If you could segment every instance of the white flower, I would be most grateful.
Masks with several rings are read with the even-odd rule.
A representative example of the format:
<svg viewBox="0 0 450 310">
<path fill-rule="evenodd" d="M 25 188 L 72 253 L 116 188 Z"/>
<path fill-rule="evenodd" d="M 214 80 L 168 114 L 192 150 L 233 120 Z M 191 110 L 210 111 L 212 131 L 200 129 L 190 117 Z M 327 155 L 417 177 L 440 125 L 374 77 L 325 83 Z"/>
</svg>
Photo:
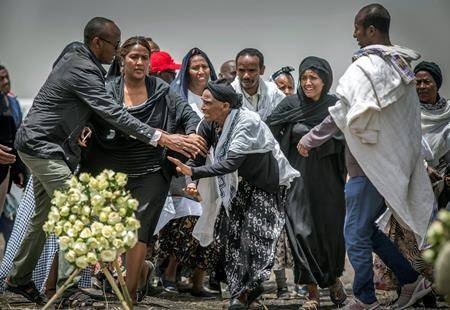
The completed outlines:
<svg viewBox="0 0 450 310">
<path fill-rule="evenodd" d="M 81 231 L 80 236 L 81 238 L 86 239 L 91 237 L 92 235 L 92 233 L 90 229 L 89 228 L 85 228 Z"/>
<path fill-rule="evenodd" d="M 444 227 L 442 223 L 438 221 L 436 221 L 431 224 L 429 229 L 428 232 L 428 241 L 433 244 L 434 243 L 436 243 L 443 234 L 444 232 Z"/>
<path fill-rule="evenodd" d="M 84 256 L 80 256 L 76 258 L 75 263 L 77 267 L 82 269 L 86 268 L 89 264 L 88 265 L 88 260 L 86 256 L 82 255 Z"/>
<path fill-rule="evenodd" d="M 72 250 L 70 250 L 65 253 L 64 258 L 69 262 L 73 263 L 75 261 L 76 257 L 76 255 L 74 251 Z"/>
<path fill-rule="evenodd" d="M 122 196 L 120 198 L 119 196 L 116 200 L 116 205 L 120 207 L 123 206 L 127 206 L 127 198 L 126 198 Z"/>
<path fill-rule="evenodd" d="M 68 236 L 73 238 L 77 236 L 77 232 L 72 228 L 69 228 L 66 233 L 67 235 Z"/>
<path fill-rule="evenodd" d="M 102 206 L 105 202 L 105 200 L 101 195 L 97 194 L 95 195 L 91 198 L 91 202 L 92 206 L 96 207 L 97 206 Z"/>
<path fill-rule="evenodd" d="M 75 204 L 79 202 L 80 202 L 81 198 L 81 191 L 77 189 L 70 189 L 69 191 L 69 195 L 67 201 L 71 204 Z"/>
<path fill-rule="evenodd" d="M 99 248 L 102 249 L 107 249 L 111 246 L 110 245 L 108 241 L 105 237 L 99 237 L 100 238 L 97 238 L 98 243 L 99 241 Z"/>
<path fill-rule="evenodd" d="M 86 242 L 86 244 L 89 249 L 90 250 L 97 249 L 99 247 L 99 243 L 96 238 L 90 237 L 92 238 L 89 238 Z"/>
<path fill-rule="evenodd" d="M 69 247 L 73 241 L 74 240 L 67 236 L 62 236 L 60 237 L 59 238 L 59 242 L 60 250 L 64 251 L 65 250 L 69 248 Z"/>
<path fill-rule="evenodd" d="M 432 249 L 429 249 L 425 250 L 422 254 L 422 258 L 423 256 L 424 260 L 430 263 L 432 263 L 434 260 L 436 256 L 434 251 Z"/>
<path fill-rule="evenodd" d="M 114 239 L 112 242 L 113 246 L 117 249 L 120 249 L 124 247 L 124 241 L 120 239 L 116 239 L 118 238 Z"/>
<path fill-rule="evenodd" d="M 88 249 L 85 243 L 80 242 L 76 242 L 72 247 L 74 252 L 78 255 L 82 255 L 87 253 Z"/>
<path fill-rule="evenodd" d="M 86 225 L 90 224 L 91 222 L 90 218 L 86 216 L 82 215 L 80 219 L 83 224 Z"/>
<path fill-rule="evenodd" d="M 102 233 L 103 237 L 107 238 L 107 239 L 112 237 L 114 232 L 113 228 L 111 226 L 107 225 L 105 225 L 102 229 Z"/>
<path fill-rule="evenodd" d="M 48 219 L 53 221 L 55 222 L 59 221 L 60 217 L 59 213 L 57 212 L 50 211 L 49 216 L 48 214 Z"/>
<path fill-rule="evenodd" d="M 98 182 L 95 178 L 91 178 L 89 182 L 89 189 L 92 191 L 97 191 L 98 189 Z"/>
<path fill-rule="evenodd" d="M 122 206 L 119 210 L 119 215 L 123 218 L 127 216 L 127 209 L 123 207 Z"/>
<path fill-rule="evenodd" d="M 120 172 L 115 175 L 115 179 L 118 185 L 118 186 L 123 187 L 127 184 L 127 181 L 128 179 L 126 174 L 122 173 L 121 174 Z"/>
<path fill-rule="evenodd" d="M 93 265 L 97 263 L 98 261 L 97 255 L 94 253 L 90 252 L 88 253 L 87 253 L 86 257 L 89 265 Z"/>
<path fill-rule="evenodd" d="M 105 250 L 101 251 L 100 256 L 101 261 L 106 262 L 111 262 L 115 260 L 117 255 L 116 251 L 109 249 L 107 250 Z"/>
<path fill-rule="evenodd" d="M 108 217 L 108 224 L 113 225 L 120 222 L 121 221 L 121 217 L 120 217 L 119 213 L 115 212 L 111 212 Z"/>
<path fill-rule="evenodd" d="M 130 248 L 134 247 L 134 245 L 138 242 L 137 237 L 135 233 L 128 231 L 124 238 L 124 242 L 127 247 Z"/>
<path fill-rule="evenodd" d="M 101 190 L 101 195 L 106 199 L 112 199 L 113 197 L 113 193 L 111 191 L 103 190 L 102 192 Z"/>
<path fill-rule="evenodd" d="M 450 212 L 446 210 L 442 210 L 438 213 L 437 217 L 439 220 L 448 225 L 450 225 Z"/>
<path fill-rule="evenodd" d="M 73 226 L 73 227 L 77 232 L 81 232 L 83 230 L 84 226 L 83 222 L 80 220 L 76 220 Z"/>
<path fill-rule="evenodd" d="M 60 191 L 56 190 L 55 192 L 54 190 L 53 198 L 51 202 L 55 205 L 59 207 L 61 206 L 66 202 L 67 196 Z"/>
<path fill-rule="evenodd" d="M 91 230 L 94 235 L 100 235 L 103 227 L 104 225 L 102 223 L 98 222 L 95 222 L 91 224 Z"/>
<path fill-rule="evenodd" d="M 135 199 L 129 199 L 127 203 L 128 203 L 128 207 L 132 209 L 133 210 L 137 210 L 138 206 L 139 206 L 139 202 Z"/>
<path fill-rule="evenodd" d="M 114 178 L 115 172 L 111 170 L 104 170 L 103 173 L 107 179 L 108 178 L 110 180 L 114 180 Z"/>
<path fill-rule="evenodd" d="M 106 189 L 107 187 L 108 189 L 109 183 L 106 178 L 99 176 L 98 178 L 97 176 L 98 185 L 98 187 L 97 185 L 99 191 L 102 191 Z"/>
<path fill-rule="evenodd" d="M 63 231 L 63 227 L 60 225 L 56 225 L 53 230 L 56 236 L 60 236 L 61 235 Z"/>
<path fill-rule="evenodd" d="M 140 226 L 140 222 L 136 219 L 132 217 L 128 217 L 125 222 L 126 222 L 127 227 L 132 230 L 137 230 Z"/>
<path fill-rule="evenodd" d="M 74 214 L 80 214 L 81 210 L 81 208 L 77 205 L 75 205 L 71 207 L 71 213 Z"/>
<path fill-rule="evenodd" d="M 70 180 L 67 181 L 68 186 L 71 188 L 73 188 L 78 187 L 79 183 L 76 177 L 77 176 L 72 176 Z"/>
<path fill-rule="evenodd" d="M 108 220 L 108 215 L 107 213 L 102 211 L 103 212 L 100 212 L 99 216 L 99 220 L 104 223 L 106 223 Z"/>
<path fill-rule="evenodd" d="M 90 180 L 90 175 L 87 173 L 81 173 L 79 176 L 79 180 L 84 183 L 88 183 Z"/>
<path fill-rule="evenodd" d="M 77 219 L 77 216 L 75 214 L 71 214 L 68 219 L 69 222 L 73 224 L 74 224 Z"/>
<path fill-rule="evenodd" d="M 43 231 L 49 233 L 53 232 L 54 227 L 55 223 L 52 221 L 47 221 L 47 223 L 46 221 L 42 227 Z"/>
<path fill-rule="evenodd" d="M 114 225 L 114 228 L 117 233 L 122 233 L 125 229 L 124 225 L 122 223 L 118 223 Z"/>
<path fill-rule="evenodd" d="M 86 216 L 90 216 L 91 212 L 91 208 L 88 206 L 83 206 L 81 212 L 81 214 Z"/>
<path fill-rule="evenodd" d="M 65 205 L 61 207 L 60 212 L 60 216 L 64 217 L 68 216 L 70 212 L 70 208 L 66 205 Z"/>
<path fill-rule="evenodd" d="M 67 233 L 68 230 L 72 228 L 72 224 L 69 222 L 65 222 L 63 225 L 63 231 Z"/>
</svg>

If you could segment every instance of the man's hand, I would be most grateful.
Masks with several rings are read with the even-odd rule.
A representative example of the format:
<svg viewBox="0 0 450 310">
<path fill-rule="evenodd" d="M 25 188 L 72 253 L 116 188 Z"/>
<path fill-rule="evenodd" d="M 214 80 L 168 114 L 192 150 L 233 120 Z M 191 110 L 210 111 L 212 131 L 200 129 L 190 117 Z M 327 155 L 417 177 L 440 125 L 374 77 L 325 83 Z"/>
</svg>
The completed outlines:
<svg viewBox="0 0 450 310">
<path fill-rule="evenodd" d="M 195 183 L 189 183 L 183 190 L 186 194 L 191 196 L 195 198 L 199 201 L 203 200 L 202 199 L 199 192 L 198 191 Z"/>
<path fill-rule="evenodd" d="M 191 134 L 188 135 L 188 136 L 191 140 L 200 150 L 200 154 L 205 157 L 207 156 L 208 152 L 208 148 L 206 140 L 201 136 L 197 134 L 193 133 Z"/>
<path fill-rule="evenodd" d="M 438 172 L 438 171 L 433 168 L 429 166 L 427 166 L 427 172 L 429 176 L 431 182 L 434 183 L 443 179 L 441 175 Z"/>
<path fill-rule="evenodd" d="M 193 139 L 188 136 L 179 134 L 170 134 L 162 132 L 161 136 L 158 142 L 159 145 L 166 147 L 172 150 L 182 154 L 189 158 L 195 158 L 202 150 L 198 147 Z"/>
<path fill-rule="evenodd" d="M 174 164 L 175 164 L 177 172 L 187 176 L 192 176 L 192 170 L 189 166 L 184 164 L 179 160 L 175 158 L 168 156 L 167 158 Z"/>
<path fill-rule="evenodd" d="M 83 131 L 82 132 L 77 140 L 78 145 L 79 145 L 82 147 L 87 147 L 87 141 L 90 137 L 92 134 L 92 130 L 88 127 L 84 127 Z"/>
<path fill-rule="evenodd" d="M 308 149 L 307 149 L 299 142 L 297 146 L 298 151 L 300 155 L 304 157 L 308 157 L 309 156 L 309 152 Z"/>
<path fill-rule="evenodd" d="M 8 147 L 0 144 L 0 164 L 1 164 L 5 165 L 14 163 L 16 160 L 16 156 L 12 154 L 9 153 L 7 153 L 11 151 L 11 148 Z"/>
</svg>

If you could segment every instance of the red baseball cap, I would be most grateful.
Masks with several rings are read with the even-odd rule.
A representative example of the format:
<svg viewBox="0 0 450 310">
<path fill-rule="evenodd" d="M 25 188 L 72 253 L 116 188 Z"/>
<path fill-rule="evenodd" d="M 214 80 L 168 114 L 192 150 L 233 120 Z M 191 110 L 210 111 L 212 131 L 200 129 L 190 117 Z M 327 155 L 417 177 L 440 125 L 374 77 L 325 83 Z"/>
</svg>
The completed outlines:
<svg viewBox="0 0 450 310">
<path fill-rule="evenodd" d="M 181 68 L 181 64 L 176 64 L 171 56 L 166 52 L 162 51 L 159 51 L 151 53 L 150 60 L 150 73 L 153 74 L 160 72 L 166 71 L 170 70 L 171 71 L 179 70 Z"/>
</svg>

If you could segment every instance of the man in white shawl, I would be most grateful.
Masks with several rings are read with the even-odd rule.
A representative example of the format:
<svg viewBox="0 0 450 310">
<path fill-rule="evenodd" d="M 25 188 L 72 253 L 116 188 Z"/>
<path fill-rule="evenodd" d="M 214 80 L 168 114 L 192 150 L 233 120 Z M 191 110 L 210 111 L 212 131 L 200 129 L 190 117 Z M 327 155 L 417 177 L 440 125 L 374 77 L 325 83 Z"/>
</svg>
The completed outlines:
<svg viewBox="0 0 450 310">
<path fill-rule="evenodd" d="M 339 81 L 337 92 L 340 100 L 334 106 L 329 108 L 330 116 L 300 140 L 298 148 L 301 155 L 307 156 L 309 148 L 318 146 L 325 140 L 340 129 L 345 136 L 347 147 L 347 167 L 350 178 L 345 186 L 346 202 L 346 215 L 344 233 L 348 255 L 355 272 L 353 291 L 355 298 L 346 305 L 346 309 L 374 309 L 379 307 L 375 294 L 373 279 L 372 251 L 376 253 L 394 273 L 402 287 L 400 295 L 394 307 L 403 309 L 413 304 L 431 291 L 431 283 L 417 273 L 393 243 L 376 225 L 376 220 L 384 213 L 386 204 L 397 220 L 415 233 L 419 246 L 423 244 L 433 207 L 434 198 L 421 153 L 421 136 L 419 104 L 415 90 L 414 75 L 409 65 L 410 61 L 419 58 L 418 54 L 412 50 L 391 45 L 389 37 L 390 14 L 381 4 L 371 4 L 361 9 L 356 16 L 354 36 L 357 40 L 361 48 L 353 57 L 353 62 Z"/>
<path fill-rule="evenodd" d="M 236 68 L 237 76 L 231 84 L 237 93 L 243 95 L 243 106 L 251 111 L 257 112 L 264 122 L 274 109 L 281 101 L 285 97 L 284 93 L 280 90 L 274 82 L 268 81 L 263 81 L 261 77 L 265 72 L 264 58 L 263 54 L 258 50 L 253 48 L 245 48 L 238 53 L 236 57 Z"/>
<path fill-rule="evenodd" d="M 186 165 L 176 159 L 168 157 L 177 167 L 177 171 L 190 177 L 194 180 L 202 179 L 208 181 L 207 191 L 203 191 L 200 183 L 198 189 L 203 199 L 204 211 L 194 230 L 194 236 L 199 239 L 202 245 L 206 245 L 212 241 L 214 236 L 219 248 L 219 258 L 223 263 L 231 296 L 230 309 L 247 309 L 263 292 L 262 282 L 268 280 L 275 258 L 276 244 L 284 224 L 285 217 L 284 212 L 285 192 L 291 181 L 301 174 L 291 167 L 268 127 L 255 112 L 240 108 L 242 104 L 242 99 L 225 79 L 209 83 L 202 96 L 204 102 L 202 108 L 205 117 L 199 125 L 198 132 L 214 150 L 213 164 L 205 164 L 205 160 L 198 157 Z M 187 193 L 196 194 L 195 184 L 188 185 Z"/>
</svg>

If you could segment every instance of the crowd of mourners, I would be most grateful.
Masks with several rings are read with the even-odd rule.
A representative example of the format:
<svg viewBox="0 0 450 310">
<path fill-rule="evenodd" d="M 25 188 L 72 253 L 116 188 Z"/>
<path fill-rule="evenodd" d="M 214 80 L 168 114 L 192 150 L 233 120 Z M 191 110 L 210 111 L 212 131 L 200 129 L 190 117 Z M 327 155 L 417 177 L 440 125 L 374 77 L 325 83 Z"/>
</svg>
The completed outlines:
<svg viewBox="0 0 450 310">
<path fill-rule="evenodd" d="M 264 309 L 261 297 L 271 273 L 275 274 L 278 299 L 289 298 L 295 292 L 307 295 L 301 309 L 312 310 L 320 308 L 320 289 L 327 288 L 332 302 L 347 309 L 375 309 L 380 307 L 374 289 L 397 290 L 398 298 L 391 307 L 402 310 L 422 300 L 432 306 L 435 298 L 432 288 L 433 268 L 421 259 L 421 251 L 426 245 L 425 232 L 438 209 L 449 208 L 450 102 L 438 94 L 444 78 L 437 63 L 426 61 L 411 65 L 421 57 L 416 51 L 392 44 L 389 37 L 390 15 L 381 4 L 371 4 L 359 10 L 355 18 L 353 36 L 360 46 L 332 95 L 333 71 L 327 60 L 314 56 L 305 57 L 299 64 L 297 87 L 290 66 L 283 67 L 264 82 L 265 62 L 263 54 L 255 48 L 244 48 L 231 60 L 223 63 L 217 75 L 213 63 L 205 52 L 194 46 L 178 64 L 149 37 L 134 36 L 121 43 L 121 30 L 112 20 L 96 16 L 84 27 L 84 42 L 72 42 L 63 49 L 24 120 L 17 99 L 11 92 L 9 74 L 5 66 L 0 66 L 0 197 L 1 229 L 7 243 L 0 269 L 0 289 L 18 294 L 41 306 L 69 276 L 75 267 L 67 263 L 54 235 L 47 237 L 42 228 L 50 210 L 53 191 L 64 188 L 67 180 L 81 172 L 96 174 L 106 169 L 127 173 L 127 188 L 140 204 L 135 214 L 140 223 L 137 244 L 121 257 L 132 302 L 138 305 L 154 287 L 154 277 L 165 292 L 177 294 L 184 279 L 191 283 L 190 295 L 200 299 L 215 298 L 217 291 L 229 292 L 228 309 Z M 64 307 L 105 306 L 93 287 L 107 289 L 99 271 L 88 267 L 58 301 Z M 341 279 L 346 255 L 355 271 L 352 296 L 348 298 Z M 17 209 L 9 192 L 12 184 L 25 189 Z M 293 268 L 295 289 L 287 289 L 286 268 Z M 101 65 L 111 64 L 108 73 Z"/>
</svg>

